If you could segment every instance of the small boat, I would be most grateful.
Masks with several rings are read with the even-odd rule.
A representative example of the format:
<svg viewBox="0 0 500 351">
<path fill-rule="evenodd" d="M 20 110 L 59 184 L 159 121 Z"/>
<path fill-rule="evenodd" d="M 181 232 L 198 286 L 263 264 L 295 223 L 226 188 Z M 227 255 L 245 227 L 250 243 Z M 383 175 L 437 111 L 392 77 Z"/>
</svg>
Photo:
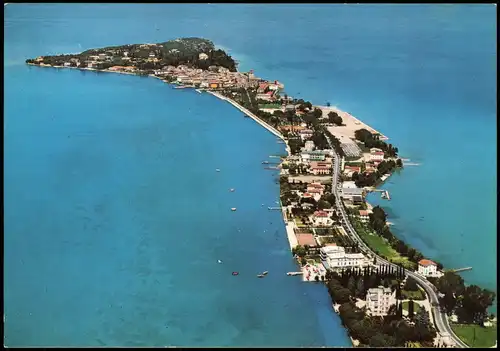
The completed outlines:
<svg viewBox="0 0 500 351">
<path fill-rule="evenodd" d="M 267 275 L 268 273 L 268 271 L 265 271 L 261 274 L 263 275 Z"/>
<path fill-rule="evenodd" d="M 220 260 L 216 261 L 220 264 L 223 262 Z"/>
<path fill-rule="evenodd" d="M 220 172 L 220 169 L 216 169 L 216 172 Z"/>
<path fill-rule="evenodd" d="M 232 188 L 231 187 L 230 192 L 234 192 L 235 190 L 236 189 Z"/>
<path fill-rule="evenodd" d="M 238 272 L 232 272 L 233 277 L 234 276 L 236 276 L 240 273 Z"/>
<path fill-rule="evenodd" d="M 231 208 L 231 211 L 236 211 L 236 208 Z"/>
<path fill-rule="evenodd" d="M 262 161 L 262 164 L 269 164 L 269 161 Z"/>
<path fill-rule="evenodd" d="M 262 274 L 258 274 L 257 276 L 258 278 L 262 278 L 265 276 Z"/>
</svg>

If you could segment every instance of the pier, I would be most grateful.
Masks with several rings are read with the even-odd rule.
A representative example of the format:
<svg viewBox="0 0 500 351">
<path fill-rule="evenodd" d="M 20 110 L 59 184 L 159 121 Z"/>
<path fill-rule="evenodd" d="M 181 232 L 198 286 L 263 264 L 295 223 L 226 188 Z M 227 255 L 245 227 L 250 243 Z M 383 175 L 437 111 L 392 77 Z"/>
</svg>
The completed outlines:
<svg viewBox="0 0 500 351">
<path fill-rule="evenodd" d="M 268 167 L 264 167 L 264 169 L 273 170 L 279 170 L 279 167 L 271 166 L 266 166 Z"/>
<path fill-rule="evenodd" d="M 281 210 L 281 207 L 268 207 L 268 210 Z"/>
<path fill-rule="evenodd" d="M 381 194 L 381 198 L 385 199 L 390 200 L 390 195 L 388 191 L 387 190 L 379 189 L 367 189 L 370 191 L 376 192 L 380 192 Z"/>
<path fill-rule="evenodd" d="M 449 271 L 456 273 L 464 271 L 472 270 L 472 267 L 463 267 L 465 268 L 452 269 Z"/>
</svg>

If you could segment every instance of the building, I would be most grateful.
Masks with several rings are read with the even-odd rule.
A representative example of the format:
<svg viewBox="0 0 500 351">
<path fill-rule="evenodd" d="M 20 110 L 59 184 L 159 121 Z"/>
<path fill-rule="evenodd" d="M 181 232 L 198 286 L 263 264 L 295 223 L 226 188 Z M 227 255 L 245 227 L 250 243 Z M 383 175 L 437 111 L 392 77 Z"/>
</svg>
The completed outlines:
<svg viewBox="0 0 500 351">
<path fill-rule="evenodd" d="M 309 129 L 305 129 L 299 132 L 299 136 L 300 136 L 302 140 L 304 140 L 313 136 L 313 131 Z M 312 148 L 311 150 L 308 151 L 312 151 Z M 313 144 L 314 146 L 314 143 Z"/>
<path fill-rule="evenodd" d="M 359 210 L 359 217 L 362 222 L 368 222 L 369 220 L 369 212 L 365 210 Z"/>
<path fill-rule="evenodd" d="M 262 94 L 266 93 L 269 89 L 269 84 L 267 83 L 263 83 L 259 84 L 259 86 L 257 90 L 257 94 Z"/>
<path fill-rule="evenodd" d="M 200 59 L 198 60 L 204 60 L 208 59 L 208 55 L 204 53 L 200 53 L 198 58 Z"/>
<path fill-rule="evenodd" d="M 302 130 L 306 128 L 298 125 L 282 125 L 277 128 L 281 131 L 299 132 Z"/>
<path fill-rule="evenodd" d="M 437 269 L 437 264 L 434 262 L 430 260 L 426 259 L 423 259 L 418 262 L 418 273 L 424 276 L 429 277 L 435 277 L 439 275 Z"/>
<path fill-rule="evenodd" d="M 313 151 L 315 146 L 313 141 L 311 140 L 309 140 L 305 142 L 304 151 L 309 152 Z M 300 131 L 299 133 L 301 136 L 302 139 L 302 134 L 300 134 L 304 131 Z"/>
<path fill-rule="evenodd" d="M 378 161 L 380 162 L 384 160 L 384 153 L 381 149 L 375 148 L 371 148 L 370 151 L 370 160 L 373 161 Z"/>
<path fill-rule="evenodd" d="M 325 246 L 320 249 L 320 257 L 324 266 L 328 269 L 332 270 L 342 268 L 349 268 L 360 267 L 366 266 L 367 262 L 363 254 L 359 253 L 346 253 L 344 247 L 338 246 Z"/>
<path fill-rule="evenodd" d="M 209 87 L 213 89 L 217 89 L 219 87 L 219 83 L 217 82 L 210 82 Z"/>
<path fill-rule="evenodd" d="M 294 111 L 295 113 L 296 107 L 295 109 L 295 105 L 291 104 L 285 106 L 285 111 Z"/>
<path fill-rule="evenodd" d="M 304 161 L 325 161 L 326 157 L 324 152 L 320 151 L 307 151 L 301 153 L 301 156 Z"/>
<path fill-rule="evenodd" d="M 324 192 L 325 188 L 325 186 L 319 183 L 309 183 L 307 187 L 307 191 L 308 193 L 312 193 L 316 192 L 320 194 L 320 196 L 322 196 Z"/>
<path fill-rule="evenodd" d="M 331 224 L 331 220 L 328 213 L 324 211 L 315 211 L 313 215 L 313 221 L 315 225 L 320 226 L 326 226 Z"/>
<path fill-rule="evenodd" d="M 363 201 L 364 191 L 362 188 L 352 187 L 348 184 L 346 187 L 346 183 L 350 182 L 344 182 L 342 186 L 341 197 L 345 200 L 354 203 L 362 202 Z"/>
<path fill-rule="evenodd" d="M 392 292 L 390 288 L 386 288 L 382 286 L 378 286 L 380 287 L 368 289 L 366 297 L 366 305 L 367 311 L 370 315 L 375 316 L 386 316 L 388 312 L 390 307 L 396 303 L 396 291 Z"/>
<path fill-rule="evenodd" d="M 327 175 L 331 174 L 331 164 L 330 164 L 326 162 L 311 162 L 311 172 L 315 175 Z"/>
<path fill-rule="evenodd" d="M 344 169 L 343 173 L 347 175 L 348 176 L 352 176 L 356 171 L 359 174 L 361 171 L 361 167 L 357 166 L 352 166 L 346 165 L 344 168 Z"/>
</svg>

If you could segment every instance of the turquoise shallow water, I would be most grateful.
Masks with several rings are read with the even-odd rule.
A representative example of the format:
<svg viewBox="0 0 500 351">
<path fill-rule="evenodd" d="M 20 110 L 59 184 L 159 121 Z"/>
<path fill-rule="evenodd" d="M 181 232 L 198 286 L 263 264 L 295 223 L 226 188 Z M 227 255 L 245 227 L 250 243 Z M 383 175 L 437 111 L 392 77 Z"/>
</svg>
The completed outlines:
<svg viewBox="0 0 500 351">
<path fill-rule="evenodd" d="M 279 193 L 272 172 L 262 170 L 261 161 L 271 154 L 284 152 L 273 136 L 226 104 L 209 95 L 173 90 L 161 82 L 150 78 L 28 67 L 23 64 L 27 57 L 133 42 L 158 42 L 182 36 L 204 36 L 232 51 L 244 69 L 254 68 L 259 75 L 284 82 L 290 94 L 320 103 L 331 102 L 361 118 L 390 137 L 404 156 L 420 164 L 390 178 L 385 187 L 391 191 L 391 202 L 370 198 L 386 207 L 397 234 L 429 256 L 451 267 L 474 266 L 473 270 L 464 274 L 465 281 L 496 289 L 496 154 L 495 150 L 496 110 L 496 32 L 495 9 L 488 6 L 291 6 L 73 5 L 8 5 L 5 9 L 5 176 L 4 180 L 5 222 L 5 281 L 6 345 L 350 345 L 337 317 L 331 312 L 329 298 L 323 286 L 303 284 L 283 274 L 294 268 L 279 212 L 263 211 L 261 204 L 273 204 Z M 253 276 L 260 270 L 270 270 L 270 276 L 260 281 Z M 230 275 L 233 269 L 242 272 L 237 278 Z"/>
</svg>

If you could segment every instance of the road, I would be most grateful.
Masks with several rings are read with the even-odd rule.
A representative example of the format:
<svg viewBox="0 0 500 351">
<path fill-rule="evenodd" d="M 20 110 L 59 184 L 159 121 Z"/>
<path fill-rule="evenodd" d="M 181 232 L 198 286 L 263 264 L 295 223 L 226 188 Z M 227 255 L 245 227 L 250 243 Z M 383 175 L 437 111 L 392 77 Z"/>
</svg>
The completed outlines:
<svg viewBox="0 0 500 351">
<path fill-rule="evenodd" d="M 454 333 L 449 324 L 446 314 L 441 312 L 439 306 L 439 302 L 435 287 L 428 281 L 417 273 L 405 270 L 405 274 L 413 278 L 426 292 L 432 308 L 432 313 L 436 327 L 438 332 L 444 335 L 448 334 L 454 343 L 461 348 L 468 348 L 469 346 L 462 342 Z M 384 264 L 392 267 L 397 268 L 398 266 L 380 257 L 369 248 L 359 236 L 349 221 L 345 208 L 339 196 L 340 184 L 338 184 L 339 174 L 340 156 L 334 151 L 334 160 L 332 176 L 332 190 L 334 194 L 337 207 L 341 211 L 342 225 L 346 231 L 359 245 L 360 250 L 365 253 L 369 253 L 372 257 L 376 258 L 376 262 L 379 264 Z M 329 138 L 327 138 L 331 149 L 335 150 L 333 147 Z"/>
</svg>

